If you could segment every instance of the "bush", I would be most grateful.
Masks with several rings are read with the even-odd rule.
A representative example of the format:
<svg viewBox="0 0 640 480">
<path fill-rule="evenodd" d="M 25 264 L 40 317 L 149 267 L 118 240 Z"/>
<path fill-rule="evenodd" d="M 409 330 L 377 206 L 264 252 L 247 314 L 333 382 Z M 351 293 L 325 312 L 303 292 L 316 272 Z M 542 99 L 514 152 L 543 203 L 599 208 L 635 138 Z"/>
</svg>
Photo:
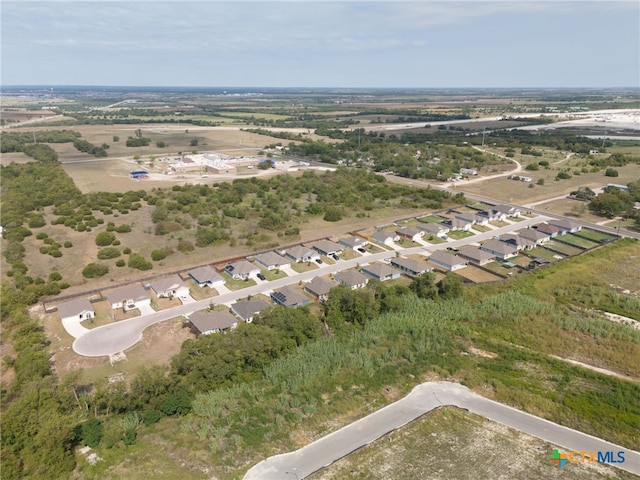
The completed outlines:
<svg viewBox="0 0 640 480">
<path fill-rule="evenodd" d="M 118 267 L 123 267 L 127 264 L 126 263 L 124 259 L 120 259 L 116 261 L 115 265 Z"/>
<path fill-rule="evenodd" d="M 151 256 L 152 260 L 157 261 L 159 261 L 165 259 L 167 255 L 166 251 L 162 249 L 156 249 L 151 252 Z"/>
<path fill-rule="evenodd" d="M 140 270 L 149 270 L 153 268 L 153 265 L 141 255 L 136 253 L 132 253 L 129 258 L 128 265 L 130 268 L 134 268 Z"/>
<path fill-rule="evenodd" d="M 114 230 L 118 233 L 128 233 L 132 231 L 132 229 L 130 225 L 124 224 L 119 226 Z"/>
<path fill-rule="evenodd" d="M 112 244 L 115 240 L 115 236 L 112 234 L 108 232 L 100 232 L 96 237 L 95 242 L 97 246 L 108 246 Z"/>
<path fill-rule="evenodd" d="M 180 240 L 177 246 L 177 250 L 183 253 L 187 253 L 195 250 L 195 247 L 193 243 L 189 241 L 185 240 Z"/>
<path fill-rule="evenodd" d="M 536 183 L 539 185 L 544 185 L 545 181 L 543 178 L 540 178 Z"/>
<path fill-rule="evenodd" d="M 94 263 L 90 263 L 83 269 L 82 274 L 85 278 L 95 278 L 100 277 L 106 274 L 109 270 L 108 266 L 102 264 Z"/>
<path fill-rule="evenodd" d="M 326 212 L 324 216 L 324 220 L 327 221 L 332 222 L 336 222 L 342 220 L 343 216 L 342 212 L 339 208 L 335 207 L 329 207 Z"/>
<path fill-rule="evenodd" d="M 539 169 L 539 165 L 536 163 L 530 163 L 524 168 L 529 171 L 538 171 Z"/>
<path fill-rule="evenodd" d="M 619 172 L 615 169 L 611 168 L 607 168 L 605 172 L 605 176 L 610 177 L 617 177 L 619 176 Z"/>
<path fill-rule="evenodd" d="M 119 257 L 121 254 L 119 250 L 117 248 L 113 247 L 108 247 L 102 249 L 98 251 L 97 256 L 98 259 L 110 259 Z"/>
<path fill-rule="evenodd" d="M 71 248 L 73 245 L 71 241 L 65 241 L 63 245 L 64 245 L 65 248 Z"/>
<path fill-rule="evenodd" d="M 132 251 L 131 250 L 129 247 L 125 247 L 127 248 L 124 248 L 123 253 L 124 254 L 128 255 L 131 254 Z"/>
<path fill-rule="evenodd" d="M 98 447 L 102 439 L 103 435 L 103 431 L 102 422 L 98 419 L 94 417 L 88 420 L 82 424 L 81 432 L 82 438 L 83 443 L 88 446 L 94 448 Z"/>
<path fill-rule="evenodd" d="M 58 281 L 62 280 L 62 275 L 58 272 L 51 272 L 48 277 L 48 278 L 50 282 L 54 281 Z"/>
<path fill-rule="evenodd" d="M 562 171 L 558 173 L 556 177 L 556 180 L 566 179 L 570 179 L 571 177 L 572 176 L 568 173 Z"/>
</svg>

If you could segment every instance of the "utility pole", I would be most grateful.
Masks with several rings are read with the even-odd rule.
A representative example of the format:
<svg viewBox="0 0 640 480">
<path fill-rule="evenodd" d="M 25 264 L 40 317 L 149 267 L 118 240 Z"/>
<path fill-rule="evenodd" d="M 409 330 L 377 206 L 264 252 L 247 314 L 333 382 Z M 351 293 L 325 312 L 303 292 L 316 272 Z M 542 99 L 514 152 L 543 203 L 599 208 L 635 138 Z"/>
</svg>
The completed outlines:
<svg viewBox="0 0 640 480">
<path fill-rule="evenodd" d="M 483 148 L 485 144 L 485 140 L 486 126 L 483 130 L 482 142 L 482 146 Z"/>
</svg>

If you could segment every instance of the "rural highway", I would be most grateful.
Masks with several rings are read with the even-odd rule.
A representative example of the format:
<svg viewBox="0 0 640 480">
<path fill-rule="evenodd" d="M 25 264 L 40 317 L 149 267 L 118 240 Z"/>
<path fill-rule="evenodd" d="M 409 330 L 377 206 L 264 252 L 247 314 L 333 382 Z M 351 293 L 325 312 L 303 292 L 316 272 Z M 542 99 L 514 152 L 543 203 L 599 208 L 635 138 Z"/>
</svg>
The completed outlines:
<svg viewBox="0 0 640 480">
<path fill-rule="evenodd" d="M 640 453 L 557 424 L 485 398 L 456 383 L 442 382 L 427 382 L 415 387 L 409 395 L 296 451 L 271 457 L 258 463 L 246 473 L 243 480 L 280 480 L 294 477 L 300 480 L 414 420 L 440 406 L 455 406 L 477 414 L 489 419 L 546 441 L 569 451 L 602 452 L 615 452 L 624 451 L 625 462 L 611 465 L 640 476 Z"/>
<path fill-rule="evenodd" d="M 189 314 L 196 311 L 206 309 L 211 304 L 229 304 L 248 296 L 267 292 L 285 286 L 309 281 L 319 275 L 326 275 L 367 263 L 382 260 L 396 254 L 425 254 L 450 247 L 456 248 L 466 244 L 478 242 L 518 229 L 545 221 L 548 217 L 542 215 L 534 218 L 528 218 L 510 225 L 474 235 L 460 240 L 450 241 L 445 243 L 370 254 L 349 260 L 340 260 L 333 265 L 323 264 L 320 268 L 267 282 L 262 282 L 250 287 L 164 310 L 91 329 L 74 341 L 73 350 L 80 355 L 92 357 L 118 354 L 131 347 L 141 340 L 144 329 L 156 323 Z"/>
</svg>

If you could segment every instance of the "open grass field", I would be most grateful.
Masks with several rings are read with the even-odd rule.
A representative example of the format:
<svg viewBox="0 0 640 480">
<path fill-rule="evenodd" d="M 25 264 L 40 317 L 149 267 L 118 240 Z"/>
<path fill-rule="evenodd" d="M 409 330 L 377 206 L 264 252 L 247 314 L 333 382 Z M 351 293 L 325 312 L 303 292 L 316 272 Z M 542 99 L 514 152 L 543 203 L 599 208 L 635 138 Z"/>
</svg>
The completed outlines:
<svg viewBox="0 0 640 480">
<path fill-rule="evenodd" d="M 549 460 L 555 446 L 465 411 L 451 407 L 442 407 L 387 435 L 330 466 L 310 476 L 309 480 L 377 479 L 392 480 L 421 479 L 444 480 L 454 479 L 459 480 L 509 480 L 517 478 L 523 480 L 554 479 L 572 480 L 593 479 L 629 479 L 637 477 L 618 470 L 613 467 L 597 464 L 579 464 L 566 466 L 561 470 Z"/>
<path fill-rule="evenodd" d="M 545 245 L 549 248 L 560 253 L 565 255 L 570 256 L 576 255 L 584 252 L 584 249 L 566 244 L 555 240 L 551 240 Z"/>
<path fill-rule="evenodd" d="M 609 183 L 617 183 L 624 184 L 637 180 L 640 175 L 637 165 L 630 165 L 615 168 L 619 171 L 619 176 L 613 179 L 604 175 L 604 170 L 596 173 L 580 173 L 580 175 L 573 175 L 574 167 L 570 172 L 573 176 L 569 179 L 556 181 L 555 177 L 564 163 L 554 168 L 553 164 L 549 170 L 542 169 L 538 171 L 528 172 L 523 171 L 521 175 L 530 176 L 533 180 L 532 184 L 507 179 L 506 177 L 488 180 L 484 182 L 466 184 L 462 182 L 456 183 L 456 189 L 462 191 L 486 196 L 513 203 L 526 204 L 563 195 L 567 195 L 572 191 L 584 186 L 593 189 L 601 188 Z M 539 178 L 544 180 L 544 185 L 537 185 Z M 548 210 L 555 213 L 565 213 L 557 210 Z M 544 204 L 544 208 L 550 207 L 552 204 Z"/>
<path fill-rule="evenodd" d="M 583 248 L 587 249 L 592 248 L 600 244 L 596 241 L 591 241 L 580 236 L 574 234 L 568 233 L 568 234 L 561 236 L 560 239 L 563 243 L 564 242 Z"/>
<path fill-rule="evenodd" d="M 555 262 L 559 260 L 558 258 L 555 258 L 558 254 L 547 249 L 543 247 L 537 247 L 527 252 L 533 257 L 539 257 L 547 260 L 550 262 Z"/>
<path fill-rule="evenodd" d="M 615 236 L 607 233 L 585 228 L 582 228 L 576 235 L 590 239 L 595 241 L 599 243 L 604 240 L 611 241 L 615 239 Z"/>
</svg>

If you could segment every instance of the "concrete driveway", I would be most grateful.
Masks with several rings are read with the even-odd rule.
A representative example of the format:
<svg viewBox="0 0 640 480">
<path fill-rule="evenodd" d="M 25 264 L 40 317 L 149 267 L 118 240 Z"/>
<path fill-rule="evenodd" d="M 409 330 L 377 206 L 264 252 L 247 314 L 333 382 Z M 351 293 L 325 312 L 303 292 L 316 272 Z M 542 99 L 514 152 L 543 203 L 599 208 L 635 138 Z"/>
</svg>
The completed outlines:
<svg viewBox="0 0 640 480">
<path fill-rule="evenodd" d="M 246 473 L 244 480 L 271 480 L 288 478 L 286 472 L 294 472 L 300 480 L 414 420 L 440 406 L 453 406 L 462 408 L 564 448 L 570 451 L 624 451 L 625 463 L 612 465 L 635 474 L 640 474 L 640 453 L 622 447 L 526 413 L 505 405 L 485 398 L 456 383 L 442 382 L 427 382 L 415 387 L 409 395 L 296 451 L 271 457 L 257 464 Z"/>
</svg>

